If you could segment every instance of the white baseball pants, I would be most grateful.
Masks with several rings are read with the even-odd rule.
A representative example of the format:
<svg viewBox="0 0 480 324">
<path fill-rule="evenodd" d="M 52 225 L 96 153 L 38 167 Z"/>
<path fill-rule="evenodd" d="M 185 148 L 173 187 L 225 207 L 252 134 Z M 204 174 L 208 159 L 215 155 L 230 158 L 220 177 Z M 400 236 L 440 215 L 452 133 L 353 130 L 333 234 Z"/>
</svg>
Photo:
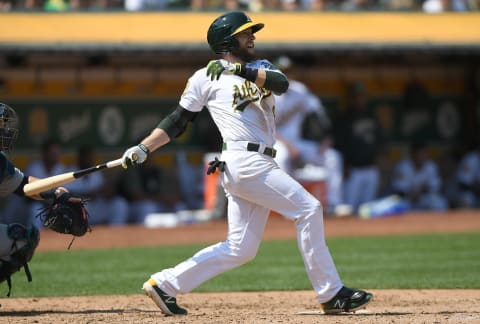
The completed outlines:
<svg viewBox="0 0 480 324">
<path fill-rule="evenodd" d="M 316 199 L 297 182 L 281 169 L 272 158 L 256 152 L 238 151 L 223 151 L 221 159 L 226 162 L 226 169 L 221 178 L 228 197 L 228 231 L 227 240 L 208 247 L 198 252 L 192 257 L 172 268 L 155 273 L 152 277 L 161 289 L 171 296 L 189 292 L 207 280 L 219 274 L 248 262 L 254 258 L 258 250 L 270 210 L 275 211 L 295 221 L 298 245 L 304 261 L 306 271 L 320 303 L 330 300 L 343 286 L 325 242 L 322 209 L 320 202 Z"/>
</svg>

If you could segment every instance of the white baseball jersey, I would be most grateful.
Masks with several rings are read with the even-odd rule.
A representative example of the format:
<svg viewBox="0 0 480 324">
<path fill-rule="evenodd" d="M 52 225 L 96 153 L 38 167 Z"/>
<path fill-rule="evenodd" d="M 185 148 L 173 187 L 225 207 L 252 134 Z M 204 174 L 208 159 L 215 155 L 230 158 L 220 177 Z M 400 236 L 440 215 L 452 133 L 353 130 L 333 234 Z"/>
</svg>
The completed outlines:
<svg viewBox="0 0 480 324">
<path fill-rule="evenodd" d="M 189 80 L 180 101 L 180 105 L 189 111 L 198 112 L 207 107 L 225 142 L 232 141 L 246 141 L 264 144 L 271 147 L 275 142 L 274 100 L 272 92 L 259 87 L 254 83 L 232 74 L 222 74 L 220 80 L 212 82 L 206 74 L 206 67 L 197 71 Z M 268 60 L 258 60 L 247 64 L 247 67 L 274 70 L 278 71 Z"/>
</svg>

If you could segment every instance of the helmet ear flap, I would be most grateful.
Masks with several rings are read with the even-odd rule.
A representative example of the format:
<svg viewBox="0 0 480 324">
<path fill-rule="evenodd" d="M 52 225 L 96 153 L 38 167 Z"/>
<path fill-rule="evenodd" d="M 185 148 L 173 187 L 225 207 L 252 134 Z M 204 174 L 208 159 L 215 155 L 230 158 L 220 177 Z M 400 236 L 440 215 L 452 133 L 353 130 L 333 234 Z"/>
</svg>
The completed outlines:
<svg viewBox="0 0 480 324">
<path fill-rule="evenodd" d="M 233 36 L 230 35 L 225 38 L 225 52 L 230 52 L 234 49 L 238 48 L 239 44 L 237 39 Z"/>
<path fill-rule="evenodd" d="M 239 44 L 237 39 L 233 36 L 226 36 L 221 44 L 218 45 L 219 50 L 215 52 L 218 54 L 231 52 L 233 49 L 238 48 Z"/>
<path fill-rule="evenodd" d="M 239 43 L 236 37 L 234 36 L 230 36 L 230 51 L 239 47 Z"/>
</svg>

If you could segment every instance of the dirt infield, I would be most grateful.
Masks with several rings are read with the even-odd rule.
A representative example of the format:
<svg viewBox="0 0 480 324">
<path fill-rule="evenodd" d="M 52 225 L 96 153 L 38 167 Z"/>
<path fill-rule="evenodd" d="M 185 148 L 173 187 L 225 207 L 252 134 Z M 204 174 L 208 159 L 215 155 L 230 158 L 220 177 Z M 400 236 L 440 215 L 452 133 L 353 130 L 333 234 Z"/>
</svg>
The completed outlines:
<svg viewBox="0 0 480 324">
<path fill-rule="evenodd" d="M 0 314 L 0 322 L 12 324 L 33 323 L 200 323 L 218 324 L 237 323 L 251 324 L 256 323 L 401 323 L 480 323 L 480 312 L 478 308 L 480 301 L 480 291 L 447 290 L 373 290 L 375 298 L 366 310 L 360 311 L 353 315 L 344 315 L 328 316 L 320 314 L 312 292 L 308 291 L 290 292 L 217 293 L 192 293 L 181 297 L 182 305 L 189 309 L 190 314 L 185 317 L 164 317 L 148 298 L 142 295 L 53 298 L 26 298 L 9 300 Z"/>
<path fill-rule="evenodd" d="M 165 318 L 147 297 L 142 295 L 48 298 L 19 298 L 1 299 L 0 323 L 189 323 L 360 323 L 480 323 L 480 290 L 373 290 L 375 297 L 367 309 L 353 315 L 321 316 L 313 291 L 232 293 L 193 293 L 180 296 L 179 302 L 191 311 L 187 317 Z M 413 214 L 373 220 L 360 220 L 352 218 L 325 219 L 326 237 L 357 235 L 382 235 L 418 233 L 480 231 L 480 213 L 471 211 L 460 211 L 452 213 L 434 214 Z M 76 240 L 72 249 L 87 249 L 132 246 L 153 246 L 165 244 L 212 243 L 225 239 L 226 221 L 213 222 L 166 229 L 150 229 L 142 227 L 109 228 L 95 227 L 92 233 Z M 293 223 L 276 215 L 269 220 L 263 239 L 281 239 L 294 238 L 296 234 Z M 39 250 L 65 250 L 71 238 L 43 230 Z"/>
</svg>

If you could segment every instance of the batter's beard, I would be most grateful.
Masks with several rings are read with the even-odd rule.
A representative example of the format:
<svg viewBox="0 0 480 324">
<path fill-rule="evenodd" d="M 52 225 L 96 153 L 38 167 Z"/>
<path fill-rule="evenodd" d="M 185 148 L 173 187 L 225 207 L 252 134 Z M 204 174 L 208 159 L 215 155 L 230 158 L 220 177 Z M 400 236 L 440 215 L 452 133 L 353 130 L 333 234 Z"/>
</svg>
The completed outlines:
<svg viewBox="0 0 480 324">
<path fill-rule="evenodd" d="M 250 62 L 255 60 L 256 58 L 256 57 L 255 53 L 250 53 L 248 50 L 239 48 L 236 48 L 232 50 L 232 54 L 240 59 L 245 62 Z"/>
</svg>

